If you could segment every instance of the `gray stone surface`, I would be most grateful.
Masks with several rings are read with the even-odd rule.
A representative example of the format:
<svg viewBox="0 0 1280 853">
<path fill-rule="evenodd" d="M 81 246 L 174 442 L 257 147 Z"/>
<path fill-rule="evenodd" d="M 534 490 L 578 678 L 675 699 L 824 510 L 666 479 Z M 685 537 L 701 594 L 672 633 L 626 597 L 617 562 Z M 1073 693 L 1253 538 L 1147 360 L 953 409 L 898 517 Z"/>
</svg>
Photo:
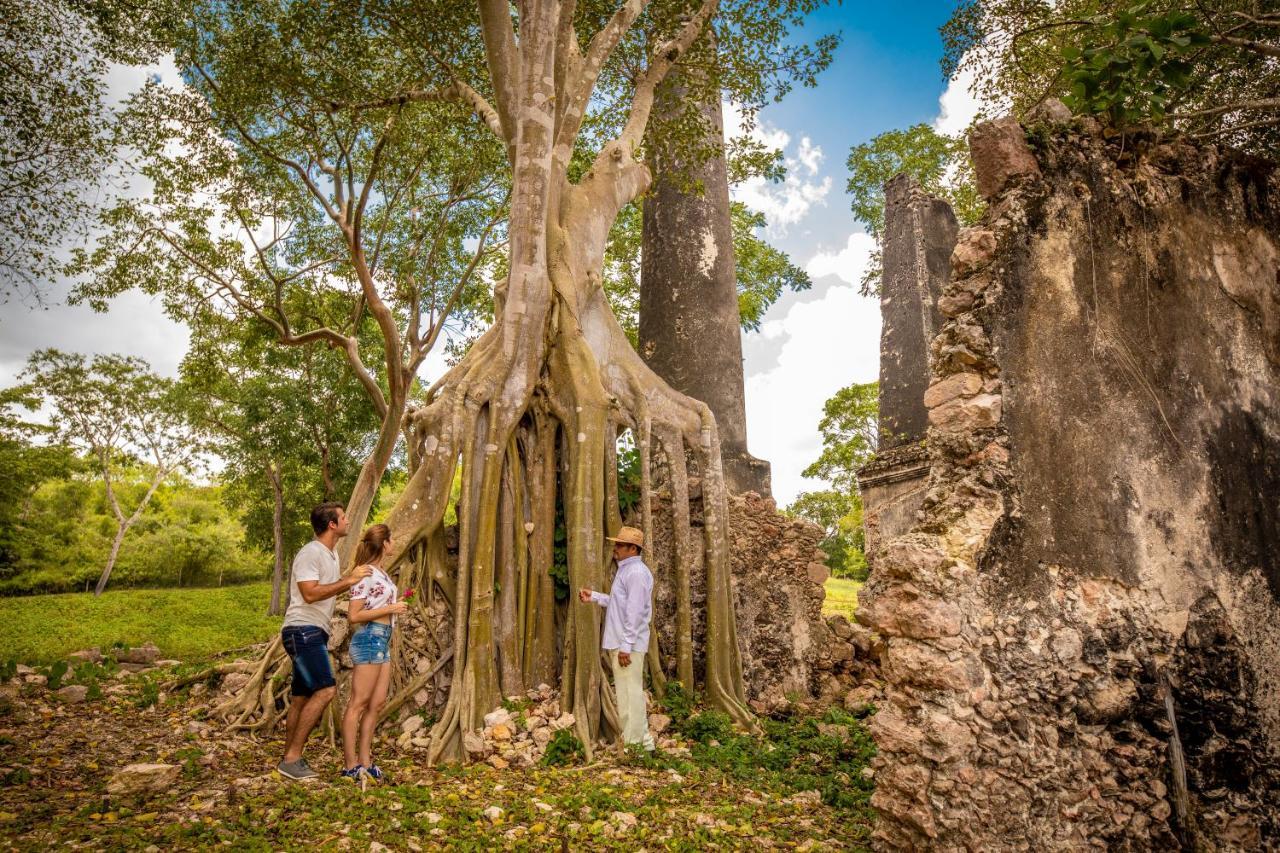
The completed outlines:
<svg viewBox="0 0 1280 853">
<path fill-rule="evenodd" d="M 942 321 L 936 302 L 949 276 L 950 258 L 957 236 L 957 223 L 949 205 L 924 193 L 909 175 L 899 175 L 885 184 L 885 228 L 882 253 L 884 273 L 881 288 L 881 358 L 879 387 L 880 445 L 881 450 L 918 441 L 924 437 L 928 426 L 923 396 L 929 382 L 928 346 Z"/>
<path fill-rule="evenodd" d="M 1009 167 L 994 158 L 978 162 L 980 184 L 998 188 L 946 291 L 949 319 L 932 343 L 930 477 L 920 522 L 874 552 L 871 581 L 860 593 L 859 620 L 885 637 L 887 694 L 874 720 L 879 842 L 884 847 L 950 849 L 1271 849 L 1280 844 L 1280 282 L 1280 180 L 1274 167 L 1215 148 L 1103 139 L 1059 124 L 1037 135 L 1036 167 L 1004 180 Z M 1006 123 L 980 132 L 986 139 L 1023 140 Z M 1190 812 L 1183 815 L 1175 791 L 1185 781 Z M 1186 757 L 1184 774 L 1170 760 L 1176 749 Z"/>
</svg>

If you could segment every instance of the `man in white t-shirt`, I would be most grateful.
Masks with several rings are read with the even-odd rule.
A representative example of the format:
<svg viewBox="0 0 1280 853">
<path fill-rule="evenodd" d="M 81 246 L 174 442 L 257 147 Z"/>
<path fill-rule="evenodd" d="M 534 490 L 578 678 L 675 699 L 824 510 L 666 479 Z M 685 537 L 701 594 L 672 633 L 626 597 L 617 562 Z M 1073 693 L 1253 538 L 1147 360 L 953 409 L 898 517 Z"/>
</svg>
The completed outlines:
<svg viewBox="0 0 1280 853">
<path fill-rule="evenodd" d="M 335 548 L 337 541 L 348 533 L 349 524 L 342 504 L 327 502 L 314 508 L 310 515 L 315 538 L 301 549 L 292 564 L 289 603 L 282 630 L 282 642 L 293 663 L 291 702 L 287 717 L 285 754 L 277 768 L 282 775 L 292 779 L 307 779 L 317 776 L 302 756 L 305 743 L 337 690 L 327 649 L 335 596 L 349 589 L 372 572 L 368 566 L 358 567 L 343 578 Z"/>
</svg>

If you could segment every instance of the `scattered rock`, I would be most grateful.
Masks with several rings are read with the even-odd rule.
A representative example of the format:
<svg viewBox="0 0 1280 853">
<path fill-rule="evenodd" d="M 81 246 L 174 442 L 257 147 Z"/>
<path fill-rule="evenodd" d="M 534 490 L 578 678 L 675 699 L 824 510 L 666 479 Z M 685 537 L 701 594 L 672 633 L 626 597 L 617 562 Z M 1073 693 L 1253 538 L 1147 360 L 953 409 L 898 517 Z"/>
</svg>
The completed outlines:
<svg viewBox="0 0 1280 853">
<path fill-rule="evenodd" d="M 57 690 L 56 695 L 64 702 L 71 704 L 77 704 L 83 702 L 87 698 L 88 688 L 86 685 L 67 685 Z"/>
<path fill-rule="evenodd" d="M 487 807 L 483 812 L 484 815 L 491 823 L 496 824 L 501 823 L 504 813 L 503 809 L 495 805 Z"/>
<path fill-rule="evenodd" d="M 107 786 L 108 794 L 120 797 L 144 797 L 168 790 L 178 780 L 181 770 L 180 765 L 139 763 L 125 766 L 112 777 Z"/>
<path fill-rule="evenodd" d="M 404 720 L 401 726 L 401 732 L 405 735 L 411 735 L 421 729 L 424 723 L 423 717 L 417 715 L 413 715 Z"/>
<path fill-rule="evenodd" d="M 669 715 L 654 713 L 649 715 L 648 720 L 650 730 L 656 734 L 660 734 L 665 733 L 670 726 L 672 721 Z"/>
<path fill-rule="evenodd" d="M 90 648 L 72 652 L 68 657 L 69 660 L 77 662 L 90 662 L 95 663 L 99 662 L 102 658 L 100 647 L 95 646 Z"/>
<path fill-rule="evenodd" d="M 160 651 L 152 642 L 139 647 L 117 650 L 115 654 L 116 660 L 122 664 L 140 664 L 149 665 L 153 664 L 159 659 Z"/>
</svg>

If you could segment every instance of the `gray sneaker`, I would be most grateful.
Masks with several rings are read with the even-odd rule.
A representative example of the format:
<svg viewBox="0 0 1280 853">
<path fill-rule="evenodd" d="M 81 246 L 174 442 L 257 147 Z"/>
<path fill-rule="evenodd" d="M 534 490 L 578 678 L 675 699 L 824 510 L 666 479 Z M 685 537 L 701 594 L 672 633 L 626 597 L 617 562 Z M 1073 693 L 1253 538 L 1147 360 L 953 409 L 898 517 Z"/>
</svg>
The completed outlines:
<svg viewBox="0 0 1280 853">
<path fill-rule="evenodd" d="M 277 766 L 278 771 L 287 778 L 295 780 L 303 780 L 316 777 L 318 774 L 310 768 L 304 758 L 301 758 L 296 761 L 292 762 L 281 761 Z"/>
</svg>

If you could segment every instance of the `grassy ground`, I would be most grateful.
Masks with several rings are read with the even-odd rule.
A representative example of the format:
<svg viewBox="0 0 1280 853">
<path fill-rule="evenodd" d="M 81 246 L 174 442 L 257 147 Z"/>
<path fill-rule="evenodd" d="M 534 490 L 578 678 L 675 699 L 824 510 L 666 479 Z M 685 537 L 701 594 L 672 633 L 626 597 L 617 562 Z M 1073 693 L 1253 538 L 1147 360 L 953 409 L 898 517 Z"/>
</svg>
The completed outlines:
<svg viewBox="0 0 1280 853">
<path fill-rule="evenodd" d="M 102 693 L 80 705 L 63 705 L 41 688 L 26 684 L 0 703 L 0 837 L 6 850 L 42 850 L 64 845 L 94 849 L 207 849 L 222 844 L 237 850 L 542 850 L 867 849 L 874 816 L 868 804 L 873 785 L 864 771 L 874 750 L 862 720 L 834 708 L 822 717 L 764 721 L 762 738 L 732 731 L 724 714 L 669 707 L 686 746 L 651 757 L 600 754 L 591 765 L 574 758 L 565 766 L 496 770 L 485 764 L 427 768 L 418 753 L 396 754 L 390 733 L 374 750 L 391 782 L 365 790 L 337 777 L 339 757 L 317 737 L 307 750 L 310 763 L 322 776 L 308 783 L 289 783 L 271 770 L 282 747 L 279 731 L 260 740 L 227 732 L 207 717 L 215 698 L 210 690 L 193 697 L 189 687 L 170 693 L 153 688 L 166 675 L 106 675 Z M 109 795 L 105 787 L 117 770 L 130 762 L 179 765 L 178 779 L 144 800 Z"/>
<path fill-rule="evenodd" d="M 825 584 L 826 597 L 823 604 L 823 615 L 841 614 L 851 619 L 857 606 L 858 592 L 863 582 L 859 581 L 832 577 L 827 580 Z"/>
<path fill-rule="evenodd" d="M 116 643 L 134 647 L 151 641 L 160 648 L 162 657 L 188 660 L 208 657 L 266 639 L 279 630 L 280 618 L 265 615 L 271 592 L 268 582 L 217 588 L 149 589 L 108 590 L 101 598 L 85 593 L 0 598 L 0 659 L 29 663 L 47 663 L 64 658 L 68 653 L 95 645 L 105 649 Z"/>
</svg>

